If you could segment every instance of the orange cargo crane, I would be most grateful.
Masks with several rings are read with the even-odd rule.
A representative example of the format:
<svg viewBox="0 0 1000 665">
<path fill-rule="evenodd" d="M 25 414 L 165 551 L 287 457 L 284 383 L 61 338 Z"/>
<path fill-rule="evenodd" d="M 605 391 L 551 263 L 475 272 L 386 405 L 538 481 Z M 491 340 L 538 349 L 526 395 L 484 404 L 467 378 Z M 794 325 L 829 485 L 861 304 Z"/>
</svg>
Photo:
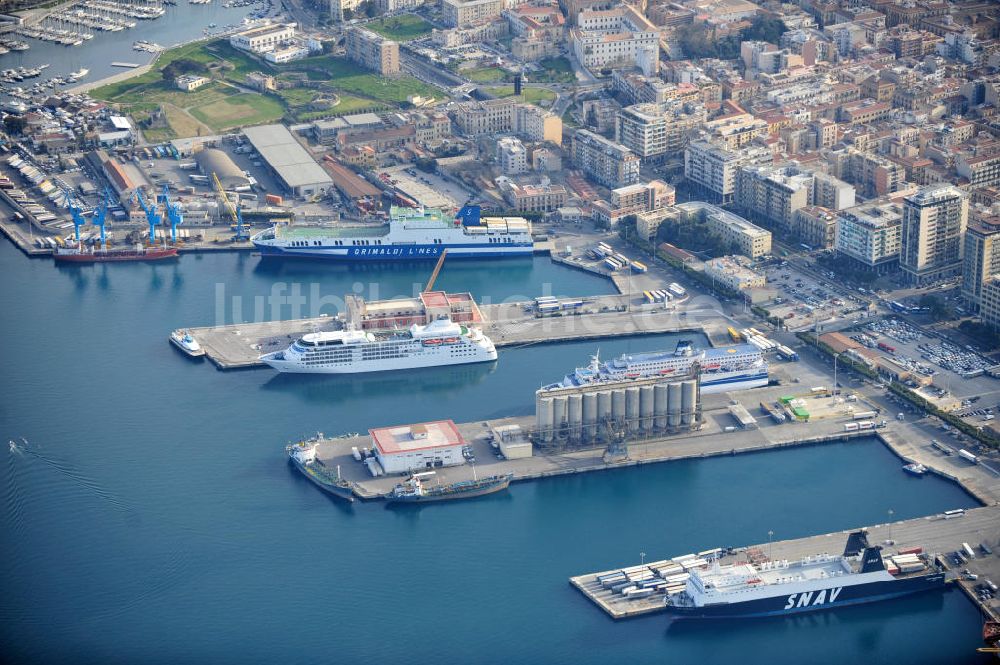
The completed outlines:
<svg viewBox="0 0 1000 665">
<path fill-rule="evenodd" d="M 428 281 L 426 286 L 423 290 L 424 293 L 431 291 L 442 268 L 448 250 L 444 249 L 436 264 L 434 269 Z"/>
</svg>

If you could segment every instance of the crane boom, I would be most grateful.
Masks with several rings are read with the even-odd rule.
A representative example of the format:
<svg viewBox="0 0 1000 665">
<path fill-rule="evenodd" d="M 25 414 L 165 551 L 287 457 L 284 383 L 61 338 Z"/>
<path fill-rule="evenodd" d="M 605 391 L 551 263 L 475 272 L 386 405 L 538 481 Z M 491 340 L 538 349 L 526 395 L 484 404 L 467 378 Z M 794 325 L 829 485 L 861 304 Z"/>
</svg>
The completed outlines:
<svg viewBox="0 0 1000 665">
<path fill-rule="evenodd" d="M 229 198 L 215 172 L 212 175 L 214 186 L 222 201 L 235 227 L 236 231 L 235 239 L 239 240 L 247 238 L 243 228 L 243 222 L 241 212 Z"/>
<path fill-rule="evenodd" d="M 428 292 L 432 290 L 433 286 L 436 281 L 441 270 L 448 250 L 444 249 L 436 264 L 434 269 L 423 291 Z"/>
</svg>

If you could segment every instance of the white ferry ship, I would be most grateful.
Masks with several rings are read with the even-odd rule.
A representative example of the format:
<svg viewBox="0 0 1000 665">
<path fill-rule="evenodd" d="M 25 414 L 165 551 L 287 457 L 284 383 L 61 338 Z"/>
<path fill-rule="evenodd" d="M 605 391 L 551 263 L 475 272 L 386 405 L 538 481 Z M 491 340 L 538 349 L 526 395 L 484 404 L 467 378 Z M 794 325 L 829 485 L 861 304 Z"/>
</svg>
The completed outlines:
<svg viewBox="0 0 1000 665">
<path fill-rule="evenodd" d="M 701 393 L 708 394 L 748 389 L 766 386 L 769 380 L 768 363 L 758 347 L 747 344 L 694 351 L 691 341 L 681 340 L 673 352 L 658 352 L 634 354 L 626 354 L 602 364 L 598 356 L 594 356 L 589 366 L 576 369 L 574 373 L 565 377 L 563 381 L 546 388 L 570 387 L 604 382 L 656 377 L 683 377 L 689 374 L 694 363 L 698 363 L 700 371 Z"/>
<path fill-rule="evenodd" d="M 899 554 L 884 560 L 880 546 L 868 546 L 864 531 L 850 534 L 845 554 L 838 556 L 824 554 L 809 556 L 797 561 L 765 561 L 758 563 L 742 562 L 721 566 L 716 559 L 700 568 L 690 567 L 683 591 L 666 597 L 667 611 L 675 618 L 742 618 L 792 614 L 884 600 L 944 586 L 944 573 L 923 554 Z"/>
<path fill-rule="evenodd" d="M 405 330 L 355 331 L 308 333 L 284 350 L 260 356 L 260 360 L 281 372 L 302 373 L 362 373 L 494 361 L 498 356 L 493 342 L 479 329 L 458 324 L 447 318 L 441 318 L 424 326 L 416 324 Z"/>
<path fill-rule="evenodd" d="M 435 209 L 391 207 L 389 223 L 379 226 L 301 227 L 277 225 L 252 236 L 252 241 L 264 257 L 295 257 L 358 261 L 424 260 L 437 259 L 446 248 L 449 258 L 472 258 L 525 256 L 533 253 L 530 223 L 522 218 L 481 218 L 479 206 L 464 206 L 455 217 Z"/>
</svg>

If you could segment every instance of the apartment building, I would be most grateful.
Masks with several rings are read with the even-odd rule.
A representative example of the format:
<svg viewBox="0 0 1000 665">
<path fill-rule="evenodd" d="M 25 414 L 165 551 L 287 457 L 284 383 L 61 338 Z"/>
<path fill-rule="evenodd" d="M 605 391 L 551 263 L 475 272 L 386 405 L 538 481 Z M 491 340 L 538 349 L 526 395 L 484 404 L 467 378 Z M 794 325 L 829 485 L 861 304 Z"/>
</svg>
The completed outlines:
<svg viewBox="0 0 1000 665">
<path fill-rule="evenodd" d="M 705 224 L 709 231 L 720 236 L 723 241 L 736 247 L 739 253 L 751 259 L 757 259 L 771 252 L 772 240 L 771 232 L 757 226 L 745 219 L 711 204 L 693 201 L 675 206 L 686 215 L 691 215 Z"/>
<path fill-rule="evenodd" d="M 617 115 L 615 129 L 616 141 L 627 147 L 635 153 L 646 163 L 655 163 L 683 150 L 689 137 L 703 125 L 706 117 L 705 107 L 700 104 L 688 104 L 672 101 L 659 104 L 640 104 L 622 108 Z"/>
<path fill-rule="evenodd" d="M 1000 279 L 994 278 L 982 286 L 981 290 L 980 307 L 980 316 L 985 323 L 995 328 L 1000 328 Z"/>
<path fill-rule="evenodd" d="M 728 204 L 733 201 L 736 190 L 736 179 L 739 168 L 745 165 L 749 166 L 770 163 L 772 159 L 771 151 L 761 146 L 748 146 L 740 150 L 731 150 L 722 145 L 703 140 L 689 142 L 684 153 L 686 179 L 696 185 L 705 197 L 715 203 Z"/>
<path fill-rule="evenodd" d="M 962 276 L 961 295 L 974 313 L 980 311 L 983 287 L 991 282 L 996 275 L 1000 275 L 1000 218 L 993 217 L 969 222 L 964 238 L 964 257 L 962 267 Z"/>
<path fill-rule="evenodd" d="M 736 193 L 734 202 L 743 212 L 752 218 L 773 225 L 776 229 L 788 232 L 792 231 L 795 211 L 812 203 L 813 175 L 793 167 L 754 166 L 740 168 L 737 175 Z"/>
<path fill-rule="evenodd" d="M 568 191 L 564 186 L 551 184 L 537 185 L 528 184 L 520 185 L 508 179 L 505 179 L 498 184 L 505 199 L 517 212 L 552 212 L 565 205 L 568 199 Z"/>
<path fill-rule="evenodd" d="M 444 23 L 451 27 L 465 27 L 477 22 L 492 19 L 500 16 L 504 8 L 504 0 L 441 0 L 441 7 Z"/>
<path fill-rule="evenodd" d="M 611 227 L 616 226 L 624 217 L 642 212 L 653 212 L 674 205 L 676 196 L 674 187 L 660 180 L 654 180 L 647 183 L 640 183 L 614 189 L 611 193 L 610 201 L 599 200 L 592 203 L 592 208 L 595 221 Z"/>
<path fill-rule="evenodd" d="M 395 42 L 387 39 L 376 33 L 361 27 L 353 27 L 347 31 L 345 43 L 346 54 L 348 58 L 366 68 L 376 72 L 383 76 L 390 76 L 398 74 L 400 70 L 399 45 Z"/>
<path fill-rule="evenodd" d="M 343 21 L 347 20 L 346 12 L 355 12 L 361 3 L 361 0 L 329 0 L 329 12 L 332 18 L 337 21 Z"/>
<path fill-rule="evenodd" d="M 904 197 L 900 257 L 900 266 L 909 283 L 916 286 L 924 286 L 961 273 L 964 250 L 963 238 L 968 224 L 968 195 L 952 185 L 938 185 L 919 189 L 917 193 Z"/>
<path fill-rule="evenodd" d="M 513 131 L 527 140 L 534 141 L 548 141 L 558 145 L 562 144 L 563 123 L 561 116 L 532 104 L 519 104 L 514 107 L 513 126 Z"/>
<path fill-rule="evenodd" d="M 501 137 L 496 144 L 496 160 L 501 172 L 506 175 L 512 175 L 527 172 L 528 168 L 527 150 L 520 140 L 514 137 Z"/>
<path fill-rule="evenodd" d="M 596 182 L 609 188 L 613 188 L 637 183 L 639 179 L 640 158 L 627 148 L 587 130 L 579 129 L 574 134 L 571 151 L 573 163 L 581 170 Z"/>
<path fill-rule="evenodd" d="M 453 115 L 454 123 L 465 136 L 475 136 L 514 133 L 529 141 L 550 141 L 560 146 L 562 142 L 562 118 L 552 112 L 530 104 L 517 104 L 512 97 L 491 100 L 464 102 L 456 106 Z"/>
<path fill-rule="evenodd" d="M 815 249 L 830 249 L 834 247 L 836 237 L 837 217 L 834 211 L 828 208 L 817 205 L 807 205 L 795 211 L 793 223 L 796 235 L 800 241 Z"/>
<path fill-rule="evenodd" d="M 888 202 L 873 202 L 842 211 L 838 214 L 836 231 L 835 248 L 838 253 L 856 262 L 864 269 L 881 274 L 897 270 L 899 258 L 901 239 L 902 209 L 899 204 Z"/>
<path fill-rule="evenodd" d="M 739 257 L 723 256 L 706 261 L 704 267 L 705 275 L 711 277 L 713 282 L 722 284 L 733 290 L 742 291 L 765 287 L 766 282 L 766 276 L 745 266 L 739 261 Z"/>
</svg>

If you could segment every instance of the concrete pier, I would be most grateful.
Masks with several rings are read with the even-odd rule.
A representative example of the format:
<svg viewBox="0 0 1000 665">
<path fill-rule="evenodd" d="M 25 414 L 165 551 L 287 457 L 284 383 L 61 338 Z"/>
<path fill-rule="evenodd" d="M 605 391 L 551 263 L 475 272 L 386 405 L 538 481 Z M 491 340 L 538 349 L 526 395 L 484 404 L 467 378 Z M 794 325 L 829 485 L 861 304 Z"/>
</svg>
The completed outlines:
<svg viewBox="0 0 1000 665">
<path fill-rule="evenodd" d="M 730 321 L 714 310 L 645 308 L 623 296 L 593 296 L 579 313 L 558 317 L 535 318 L 533 311 L 525 311 L 532 303 L 525 302 L 479 305 L 484 321 L 482 327 L 498 348 L 550 342 L 681 332 L 704 333 L 714 345 L 731 343 L 726 333 Z M 190 328 L 190 332 L 205 350 L 210 360 L 220 369 L 240 369 L 264 366 L 258 359 L 261 354 L 286 348 L 292 341 L 307 332 L 340 330 L 344 321 L 337 317 L 319 317 L 309 319 Z"/>
<path fill-rule="evenodd" d="M 977 583 L 961 580 L 961 571 L 967 568 L 984 580 L 1000 581 L 1000 560 L 998 546 L 1000 542 L 1000 505 L 966 510 L 964 516 L 947 520 L 941 514 L 909 520 L 867 527 L 869 543 L 873 545 L 893 541 L 889 551 L 921 546 L 925 552 L 932 554 L 944 554 L 955 551 L 967 542 L 977 551 L 977 557 L 959 566 L 950 565 L 948 578 L 958 583 L 974 602 L 979 602 L 972 588 Z M 755 549 L 771 560 L 798 560 L 806 556 L 824 553 L 835 555 L 842 554 L 849 533 L 858 529 L 847 530 L 798 539 L 759 544 L 737 549 L 735 553 L 722 558 L 721 563 L 730 564 L 738 560 L 747 561 L 747 550 Z M 586 574 L 570 578 L 570 583 L 612 618 L 617 620 L 665 611 L 663 594 L 657 594 L 643 599 L 629 600 L 602 587 L 597 581 L 597 577 L 619 569 Z M 997 618 L 996 602 L 981 606 L 985 612 Z M 993 551 L 993 555 L 985 555 L 979 548 L 979 543 L 986 543 Z M 685 552 L 666 553 L 667 557 L 680 556 Z M 636 562 L 623 568 L 637 568 L 643 565 Z"/>
</svg>

